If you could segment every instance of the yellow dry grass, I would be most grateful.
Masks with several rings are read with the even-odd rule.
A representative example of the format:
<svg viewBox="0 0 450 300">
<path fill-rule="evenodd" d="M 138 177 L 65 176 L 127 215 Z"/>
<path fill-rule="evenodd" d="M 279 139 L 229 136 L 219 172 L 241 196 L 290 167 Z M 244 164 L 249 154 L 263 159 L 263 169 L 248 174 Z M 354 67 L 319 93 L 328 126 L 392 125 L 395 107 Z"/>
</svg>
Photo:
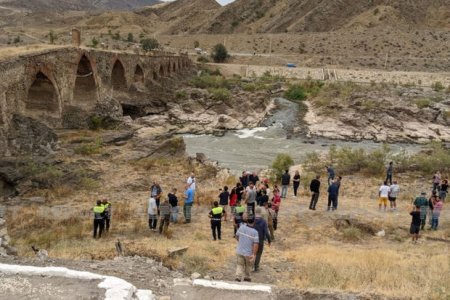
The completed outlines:
<svg viewBox="0 0 450 300">
<path fill-rule="evenodd" d="M 103 173 L 99 186 L 95 191 L 84 189 L 75 189 L 71 192 L 56 188 L 48 192 L 53 195 L 45 206 L 23 207 L 16 211 L 11 211 L 8 217 L 10 234 L 21 255 L 32 256 L 31 245 L 47 249 L 50 256 L 68 259 L 111 259 L 116 255 L 114 243 L 119 239 L 124 247 L 126 255 L 135 255 L 159 258 L 165 265 L 183 270 L 187 273 L 196 272 L 203 274 L 222 273 L 224 279 L 234 279 L 234 259 L 236 243 L 232 237 L 232 226 L 230 222 L 223 222 L 223 241 L 212 242 L 209 221 L 207 214 L 210 203 L 218 197 L 218 188 L 226 184 L 230 185 L 237 179 L 225 178 L 220 183 L 212 178 L 210 168 L 187 163 L 184 159 L 147 160 L 131 163 L 98 159 L 89 166 Z M 276 240 L 272 246 L 265 248 L 261 272 L 254 274 L 256 281 L 266 282 L 268 276 L 274 279 L 269 282 L 284 287 L 314 290 L 325 290 L 379 295 L 387 297 L 398 297 L 444 299 L 450 294 L 449 246 L 445 243 L 421 239 L 421 244 L 411 245 L 408 232 L 410 221 L 409 213 L 411 200 L 426 184 L 419 179 L 409 178 L 399 178 L 402 189 L 398 212 L 378 212 L 376 196 L 380 179 L 354 176 L 344 178 L 341 190 L 339 210 L 336 214 L 326 213 L 326 194 L 324 185 L 317 212 L 308 211 L 309 193 L 302 188 L 299 199 L 290 198 L 283 200 Z M 195 216 L 192 224 L 175 224 L 170 224 L 168 238 L 150 231 L 147 224 L 146 205 L 151 178 L 155 175 L 162 184 L 165 196 L 171 187 L 176 187 L 181 201 L 184 181 L 192 170 L 196 172 L 198 180 L 197 200 L 202 206 L 194 205 Z M 99 240 L 92 240 L 92 216 L 90 212 L 96 198 L 107 196 L 113 204 L 113 211 L 111 232 Z M 386 231 L 386 238 L 375 237 L 358 228 L 339 230 L 333 226 L 337 214 L 353 217 L 368 225 Z M 440 229 L 436 232 L 425 231 L 422 235 L 450 239 L 449 213 L 444 210 L 441 220 Z M 167 249 L 188 245 L 189 249 L 182 257 L 168 258 Z M 72 162 L 84 157 L 76 155 L 68 160 Z"/>
</svg>

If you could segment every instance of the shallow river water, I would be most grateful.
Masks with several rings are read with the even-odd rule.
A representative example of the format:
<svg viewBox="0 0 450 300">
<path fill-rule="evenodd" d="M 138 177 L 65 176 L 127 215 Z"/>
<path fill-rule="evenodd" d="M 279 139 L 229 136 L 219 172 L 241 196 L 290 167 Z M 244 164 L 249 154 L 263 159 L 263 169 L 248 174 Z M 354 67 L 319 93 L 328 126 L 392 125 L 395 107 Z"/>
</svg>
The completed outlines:
<svg viewBox="0 0 450 300">
<path fill-rule="evenodd" d="M 220 166 L 229 168 L 231 172 L 238 174 L 244 170 L 258 170 L 267 168 L 272 162 L 278 153 L 285 153 L 291 155 L 297 165 L 301 163 L 307 153 L 315 151 L 318 152 L 326 152 L 331 145 L 336 145 L 338 148 L 343 147 L 362 148 L 366 150 L 374 150 L 382 147 L 382 144 L 371 141 L 356 142 L 335 140 L 320 138 L 293 137 L 288 140 L 285 128 L 289 122 L 295 120 L 286 120 L 283 116 L 292 116 L 292 110 L 296 108 L 290 105 L 297 105 L 291 102 L 287 103 L 285 99 L 276 99 L 282 102 L 281 109 L 276 111 L 270 118 L 270 122 L 263 122 L 263 124 L 273 124 L 267 127 L 262 127 L 232 131 L 228 131 L 225 135 L 221 137 L 210 135 L 183 135 L 186 144 L 186 148 L 189 155 L 193 156 L 197 153 L 204 153 L 208 158 L 218 161 Z M 407 144 L 388 144 L 394 153 L 404 150 L 411 152 L 415 152 L 421 149 L 421 145 Z M 284 108 L 290 112 L 283 113 Z M 311 140 L 315 144 L 310 144 Z"/>
</svg>

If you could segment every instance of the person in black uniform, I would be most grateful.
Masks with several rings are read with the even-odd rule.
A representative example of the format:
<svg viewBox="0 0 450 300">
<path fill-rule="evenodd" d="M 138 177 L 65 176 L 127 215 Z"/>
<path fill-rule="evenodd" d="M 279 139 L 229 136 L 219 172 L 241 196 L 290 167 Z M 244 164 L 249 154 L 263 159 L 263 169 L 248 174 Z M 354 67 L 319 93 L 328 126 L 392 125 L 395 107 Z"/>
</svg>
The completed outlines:
<svg viewBox="0 0 450 300">
<path fill-rule="evenodd" d="M 217 239 L 221 240 L 221 222 L 223 215 L 223 208 L 219 206 L 218 200 L 214 202 L 214 206 L 212 209 L 209 213 L 209 217 L 211 218 L 211 228 L 213 237 L 213 241 Z"/>
</svg>

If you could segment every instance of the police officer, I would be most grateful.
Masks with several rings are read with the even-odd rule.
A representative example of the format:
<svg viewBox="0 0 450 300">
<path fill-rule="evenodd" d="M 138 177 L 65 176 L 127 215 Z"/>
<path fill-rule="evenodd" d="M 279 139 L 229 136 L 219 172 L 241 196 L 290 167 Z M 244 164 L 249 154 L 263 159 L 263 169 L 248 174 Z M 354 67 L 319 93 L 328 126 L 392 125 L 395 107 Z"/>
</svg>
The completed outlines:
<svg viewBox="0 0 450 300">
<path fill-rule="evenodd" d="M 214 206 L 210 212 L 209 211 L 209 216 L 211 219 L 211 226 L 213 238 L 213 240 L 216 240 L 216 230 L 217 232 L 217 236 L 220 241 L 221 239 L 221 220 L 223 216 L 223 208 L 218 206 L 219 205 L 218 201 L 214 201 Z"/>
<path fill-rule="evenodd" d="M 234 214 L 234 237 L 236 237 L 236 233 L 240 226 L 240 225 L 243 221 L 243 217 L 245 210 L 245 206 L 243 205 L 241 200 L 237 200 L 235 209 Z"/>
<path fill-rule="evenodd" d="M 94 228 L 93 235 L 94 239 L 97 238 L 97 230 L 99 231 L 98 233 L 98 237 L 101 238 L 104 226 L 104 218 L 105 208 L 103 205 L 101 200 L 99 200 L 98 199 L 96 207 L 95 205 L 93 209 L 94 217 Z"/>
<path fill-rule="evenodd" d="M 104 226 L 105 232 L 109 232 L 111 215 L 111 203 L 105 198 L 104 200 L 103 198 L 102 205 L 103 205 L 105 209 L 104 216 Z"/>
</svg>

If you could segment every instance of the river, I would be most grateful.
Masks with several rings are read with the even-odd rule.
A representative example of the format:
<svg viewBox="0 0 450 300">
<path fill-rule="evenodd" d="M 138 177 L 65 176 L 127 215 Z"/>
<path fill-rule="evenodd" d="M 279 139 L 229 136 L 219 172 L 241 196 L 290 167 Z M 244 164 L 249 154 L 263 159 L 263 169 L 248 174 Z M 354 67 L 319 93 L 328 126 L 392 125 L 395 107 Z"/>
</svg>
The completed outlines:
<svg viewBox="0 0 450 300">
<path fill-rule="evenodd" d="M 267 169 L 278 153 L 284 153 L 289 154 L 297 165 L 303 161 L 307 153 L 315 151 L 321 153 L 328 151 L 330 145 L 341 147 L 362 148 L 369 151 L 381 148 L 381 144 L 371 141 L 354 142 L 350 141 L 333 140 L 324 138 L 308 138 L 304 136 L 290 136 L 289 132 L 293 122 L 297 122 L 296 118 L 299 108 L 297 104 L 281 98 L 276 98 L 278 109 L 262 123 L 263 127 L 252 128 L 226 132 L 224 136 L 202 135 L 184 135 L 187 153 L 193 157 L 197 153 L 204 153 L 208 158 L 218 161 L 220 166 L 229 168 L 232 173 L 239 174 L 244 170 L 256 170 Z M 412 144 L 399 144 L 388 144 L 394 153 L 404 150 L 408 152 L 418 152 L 423 146 Z"/>
</svg>

